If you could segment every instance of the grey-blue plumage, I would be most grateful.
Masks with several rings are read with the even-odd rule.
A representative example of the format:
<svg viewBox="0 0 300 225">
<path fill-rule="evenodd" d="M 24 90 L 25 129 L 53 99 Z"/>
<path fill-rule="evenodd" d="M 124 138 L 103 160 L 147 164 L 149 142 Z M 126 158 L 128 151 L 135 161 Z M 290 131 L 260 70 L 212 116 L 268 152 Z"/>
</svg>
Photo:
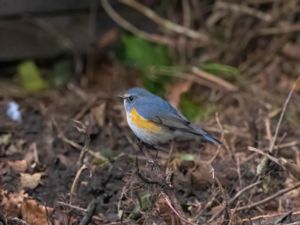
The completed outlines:
<svg viewBox="0 0 300 225">
<path fill-rule="evenodd" d="M 168 102 L 162 98 L 142 88 L 131 88 L 123 95 L 124 101 L 124 106 L 126 110 L 128 122 L 131 128 L 134 132 L 142 141 L 146 142 L 153 142 L 147 144 L 159 144 L 157 142 L 163 142 L 175 137 L 188 134 L 193 135 L 200 136 L 208 142 L 215 144 L 222 144 L 219 140 L 209 134 L 203 129 L 193 124 Z M 145 119 L 150 121 L 163 127 L 162 133 L 156 135 L 145 132 L 135 127 L 130 119 L 129 113 L 131 112 L 132 108 L 135 108 L 140 115 Z"/>
</svg>

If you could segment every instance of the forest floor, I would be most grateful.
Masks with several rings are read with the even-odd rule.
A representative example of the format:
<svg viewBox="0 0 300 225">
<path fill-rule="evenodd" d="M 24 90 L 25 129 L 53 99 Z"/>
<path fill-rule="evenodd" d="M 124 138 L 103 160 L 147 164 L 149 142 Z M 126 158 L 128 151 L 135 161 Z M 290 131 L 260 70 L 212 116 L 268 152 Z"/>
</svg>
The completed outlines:
<svg viewBox="0 0 300 225">
<path fill-rule="evenodd" d="M 1 224 L 86 224 L 90 223 L 95 224 L 300 224 L 300 160 L 299 139 L 300 83 L 291 78 L 274 76 L 270 73 L 254 81 L 245 80 L 240 84 L 234 84 L 237 90 L 231 91 L 220 90 L 215 82 L 210 87 L 196 83 L 191 84 L 194 95 L 198 94 L 216 104 L 216 111 L 200 125 L 223 141 L 223 147 L 192 141 L 171 143 L 159 151 L 149 150 L 143 154 L 139 149 L 135 138 L 127 125 L 122 104 L 116 97 L 119 91 L 126 90 L 129 86 L 139 85 L 138 78 L 133 76 L 131 72 L 113 65 L 114 70 L 104 67 L 98 71 L 100 79 L 86 88 L 70 83 L 65 90 L 49 90 L 38 96 L 25 95 L 17 88 L 6 84 L 1 88 L 0 143 L 0 172 Z M 8 102 L 13 99 L 19 103 L 22 116 L 21 122 L 12 122 L 5 113 Z M 187 81 L 181 80 L 168 88 L 174 93 Z M 287 94 L 295 85 L 290 100 Z M 283 118 L 279 124 L 281 114 Z M 286 109 L 284 103 L 288 104 Z"/>
</svg>

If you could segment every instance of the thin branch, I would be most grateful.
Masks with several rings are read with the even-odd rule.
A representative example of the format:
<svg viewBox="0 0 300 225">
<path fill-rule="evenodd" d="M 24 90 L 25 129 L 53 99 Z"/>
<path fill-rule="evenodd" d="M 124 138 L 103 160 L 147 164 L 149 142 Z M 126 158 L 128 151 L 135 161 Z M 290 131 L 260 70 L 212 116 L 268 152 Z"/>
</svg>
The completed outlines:
<svg viewBox="0 0 300 225">
<path fill-rule="evenodd" d="M 140 12 L 151 20 L 164 28 L 179 34 L 184 35 L 193 39 L 202 40 L 200 41 L 208 42 L 209 38 L 204 34 L 200 32 L 191 29 L 180 25 L 168 20 L 161 17 L 152 10 L 140 3 L 134 0 L 119 0 L 120 2 L 129 6 L 135 9 Z"/>
<path fill-rule="evenodd" d="M 87 167 L 84 163 L 78 170 L 75 177 L 71 187 L 70 194 L 70 203 L 74 202 L 73 201 L 73 198 L 75 194 L 77 187 L 79 179 L 80 176 L 82 172 L 86 169 L 87 169 Z"/>
<path fill-rule="evenodd" d="M 62 134 L 61 134 L 57 136 L 61 139 L 60 140 L 69 145 L 73 147 L 78 150 L 83 150 L 81 149 L 85 147 L 69 139 Z M 109 163 L 109 160 L 101 154 L 100 153 L 99 151 L 96 151 L 92 149 L 88 148 L 87 151 L 88 154 L 96 158 L 97 159 L 104 161 L 105 163 Z"/>
<path fill-rule="evenodd" d="M 86 225 L 90 224 L 97 207 L 97 206 L 99 202 L 99 198 L 98 197 L 94 199 L 90 202 L 86 211 L 86 214 L 80 222 L 80 224 L 78 225 Z"/>
<path fill-rule="evenodd" d="M 251 151 L 252 151 L 264 156 L 265 157 L 277 164 L 281 167 L 283 167 L 277 158 L 272 156 L 272 155 L 269 154 L 262 151 L 262 150 L 249 146 L 248 145 L 248 150 Z"/>
<path fill-rule="evenodd" d="M 85 142 L 83 147 L 80 153 L 80 154 L 77 164 L 79 167 L 83 165 L 84 164 L 84 160 L 89 150 L 89 146 L 88 148 L 90 141 L 90 137 L 88 133 L 86 131 L 85 136 Z"/>
<path fill-rule="evenodd" d="M 155 34 L 151 34 L 139 29 L 130 23 L 118 14 L 110 5 L 108 0 L 101 0 L 102 5 L 107 14 L 119 25 L 124 29 L 140 37 L 149 41 L 154 42 L 172 47 L 176 46 L 176 41 L 168 37 L 167 37 L 160 35 Z"/>
<path fill-rule="evenodd" d="M 237 199 L 245 192 L 249 190 L 262 183 L 262 181 L 258 180 L 260 181 L 258 181 L 247 186 L 242 189 L 237 193 L 235 195 L 232 199 L 229 200 L 229 204 L 231 204 Z"/>
<path fill-rule="evenodd" d="M 71 204 L 60 201 L 59 201 L 55 203 L 61 206 L 67 207 L 74 210 L 78 211 L 84 214 L 88 212 L 88 210 Z M 95 216 L 91 217 L 96 220 L 104 222 L 103 221 L 103 219 L 101 217 L 93 215 Z"/>
<path fill-rule="evenodd" d="M 224 88 L 229 91 L 236 91 L 238 88 L 232 84 L 220 78 L 206 72 L 201 70 L 200 69 L 196 67 L 192 67 L 191 71 L 192 69 L 193 74 L 197 75 L 197 76 L 209 81 L 218 85 Z"/>
<path fill-rule="evenodd" d="M 275 145 L 273 149 L 278 150 L 279 149 L 291 147 L 295 146 L 300 144 L 298 141 L 291 141 L 291 142 L 280 144 L 279 145 Z"/>
<path fill-rule="evenodd" d="M 229 205 L 230 205 L 235 201 L 244 193 L 249 190 L 250 190 L 256 186 L 262 183 L 262 181 L 258 181 L 254 183 L 247 186 L 242 189 L 237 193 L 236 194 L 234 197 L 229 200 Z M 208 222 L 212 222 L 213 221 L 225 210 L 226 206 L 224 206 L 210 218 Z"/>
<path fill-rule="evenodd" d="M 300 187 L 300 182 L 293 186 L 279 191 L 276 193 L 266 198 L 256 202 L 252 203 L 248 205 L 237 208 L 236 211 L 248 210 L 250 209 L 266 203 L 282 195 Z"/>
<path fill-rule="evenodd" d="M 255 220 L 259 220 L 272 218 L 285 215 L 288 212 L 279 212 L 281 213 L 269 214 L 265 214 L 253 217 L 249 219 L 250 218 L 246 218 L 241 221 L 245 222 L 249 222 L 250 221 L 255 222 Z M 295 211 L 297 212 L 293 212 L 292 215 L 294 216 L 298 216 L 300 215 L 300 211 Z M 287 225 L 286 223 L 285 225 Z"/>
<path fill-rule="evenodd" d="M 275 27 L 270 27 L 261 29 L 258 33 L 260 35 L 266 36 L 269 35 L 274 35 L 285 34 L 297 32 L 300 32 L 300 24 L 282 24 L 281 26 Z"/>
<path fill-rule="evenodd" d="M 61 206 L 67 207 L 78 211 L 82 213 L 86 213 L 87 211 L 87 209 L 82 208 L 78 206 L 77 206 L 67 203 L 60 201 L 58 201 L 55 203 Z"/>
<path fill-rule="evenodd" d="M 287 108 L 289 102 L 291 98 L 296 87 L 296 84 L 297 82 L 300 78 L 300 76 L 298 76 L 298 77 L 294 82 L 292 87 L 288 95 L 288 96 L 285 101 L 284 104 L 279 120 L 276 127 L 275 133 L 272 140 L 270 147 L 269 152 L 272 153 L 274 148 L 275 144 L 278 134 L 283 118 Z"/>
<path fill-rule="evenodd" d="M 195 224 L 189 221 L 181 215 L 180 216 L 180 212 L 178 212 L 172 204 L 172 203 L 169 197 L 166 193 L 162 192 L 161 194 L 165 200 L 167 204 L 174 214 L 182 221 L 188 224 L 193 225 Z"/>
<path fill-rule="evenodd" d="M 271 22 L 273 21 L 273 17 L 271 15 L 261 12 L 257 10 L 244 5 L 240 5 L 232 3 L 217 1 L 216 6 L 216 7 L 221 9 L 230 10 L 236 13 L 242 13 L 256 18 L 261 20 L 265 22 Z"/>
</svg>

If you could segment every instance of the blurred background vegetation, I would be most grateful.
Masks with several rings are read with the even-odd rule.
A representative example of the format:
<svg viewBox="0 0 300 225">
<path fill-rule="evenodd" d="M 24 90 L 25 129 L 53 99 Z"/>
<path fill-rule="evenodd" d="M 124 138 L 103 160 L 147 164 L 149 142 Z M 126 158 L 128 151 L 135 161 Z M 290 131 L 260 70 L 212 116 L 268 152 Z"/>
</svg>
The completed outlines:
<svg viewBox="0 0 300 225">
<path fill-rule="evenodd" d="M 259 84 L 264 89 L 276 89 L 279 83 L 284 90 L 290 89 L 290 84 L 299 73 L 300 67 L 298 62 L 300 58 L 299 35 L 299 1 L 289 0 L 249 0 L 245 1 L 195 0 L 143 0 L 139 1 L 131 0 L 110 1 L 106 0 L 72 1 L 68 0 L 58 1 L 42 1 L 34 0 L 29 2 L 14 0 L 0 2 L 0 77 L 6 92 L 11 85 L 16 85 L 27 93 L 37 94 L 46 89 L 58 88 L 63 90 L 71 82 L 86 88 L 92 86 L 97 87 L 96 82 L 108 84 L 97 86 L 112 95 L 133 85 L 142 85 L 160 95 L 168 97 L 173 104 L 180 107 L 185 115 L 192 120 L 204 119 L 216 112 L 216 106 L 208 101 L 215 102 L 220 98 L 219 93 L 228 93 L 246 89 L 253 85 Z M 123 73 L 125 68 L 125 78 L 118 79 Z M 107 65 L 111 66 L 114 71 L 108 70 Z M 206 92 L 206 90 L 214 90 L 213 94 Z M 110 73 L 115 73 L 114 79 Z"/>
</svg>

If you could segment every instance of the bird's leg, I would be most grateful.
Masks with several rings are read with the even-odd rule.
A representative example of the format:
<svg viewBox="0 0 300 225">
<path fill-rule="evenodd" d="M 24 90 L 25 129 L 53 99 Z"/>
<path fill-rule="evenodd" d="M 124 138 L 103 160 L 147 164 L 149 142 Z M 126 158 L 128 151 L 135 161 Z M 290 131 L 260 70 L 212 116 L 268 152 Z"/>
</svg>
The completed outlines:
<svg viewBox="0 0 300 225">
<path fill-rule="evenodd" d="M 151 154 L 148 154 L 146 147 L 148 147 L 147 144 L 138 139 L 138 144 L 137 142 L 139 149 L 144 156 L 145 156 L 146 160 L 149 164 L 154 164 L 154 160 L 152 158 Z"/>
<path fill-rule="evenodd" d="M 157 161 L 158 157 L 158 150 L 155 146 L 154 149 L 156 153 L 155 154 L 155 158 Z"/>
<path fill-rule="evenodd" d="M 147 165 L 151 166 L 152 170 L 153 171 L 155 165 L 155 161 L 153 160 L 152 155 L 147 151 L 148 149 L 146 148 L 150 146 L 139 140 L 138 140 L 137 145 L 138 143 L 138 147 L 141 153 L 145 156 L 146 160 L 146 165 L 149 164 Z M 137 154 L 135 160 L 136 172 L 137 176 L 143 181 L 148 184 L 160 184 L 160 182 L 158 181 L 152 180 L 143 175 L 142 172 L 139 167 L 138 160 L 138 156 Z M 149 174 L 153 174 L 153 172 L 152 172 Z"/>
<path fill-rule="evenodd" d="M 170 182 L 172 173 L 169 179 L 168 179 L 166 174 L 165 176 L 162 169 L 160 166 L 158 159 L 158 151 L 160 151 L 160 146 L 150 145 L 139 140 L 138 140 L 137 144 L 139 148 L 140 151 L 146 159 L 146 169 L 143 173 L 138 164 L 138 158 L 136 155 L 135 163 L 136 169 L 136 173 L 139 178 L 147 184 L 154 184 L 166 187 L 170 187 L 173 185 L 170 185 L 171 181 Z M 151 154 L 150 150 L 155 150 L 155 156 Z M 147 170 L 147 166 L 150 170 Z M 145 172 L 147 174 L 142 174 Z M 168 182 L 165 181 L 170 181 Z"/>
<path fill-rule="evenodd" d="M 140 151 L 141 152 L 144 154 L 144 150 L 143 152 L 144 149 L 143 148 L 145 147 L 143 142 L 139 139 L 137 139 L 137 144 Z"/>
<path fill-rule="evenodd" d="M 172 187 L 172 180 L 174 172 L 174 168 L 173 170 L 171 165 L 170 167 L 170 164 L 172 159 L 172 155 L 174 151 L 175 145 L 174 141 L 172 141 L 170 145 L 170 149 L 169 151 L 168 158 L 165 164 L 165 178 L 166 184 L 170 187 Z"/>
</svg>

